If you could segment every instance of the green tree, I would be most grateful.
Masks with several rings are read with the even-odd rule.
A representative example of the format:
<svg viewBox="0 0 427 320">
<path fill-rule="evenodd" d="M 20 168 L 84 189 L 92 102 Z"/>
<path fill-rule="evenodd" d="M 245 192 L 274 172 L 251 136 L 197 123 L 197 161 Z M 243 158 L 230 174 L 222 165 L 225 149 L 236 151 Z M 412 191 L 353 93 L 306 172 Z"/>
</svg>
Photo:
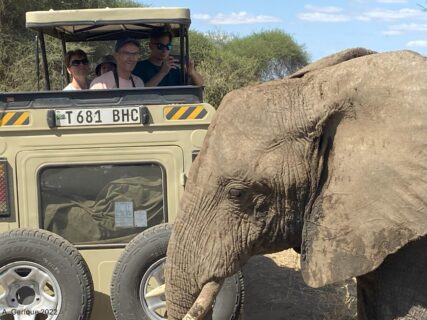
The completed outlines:
<svg viewBox="0 0 427 320">
<path fill-rule="evenodd" d="M 256 60 L 258 68 L 254 71 L 258 79 L 262 81 L 284 78 L 287 75 L 292 73 L 308 63 L 308 54 L 301 45 L 297 44 L 291 36 L 280 30 L 273 30 L 253 34 L 243 38 L 236 38 L 226 44 L 225 49 L 237 55 Z"/>
<path fill-rule="evenodd" d="M 214 106 L 218 106 L 224 95 L 233 90 L 257 81 L 264 81 L 282 78 L 308 63 L 308 55 L 302 46 L 298 44 L 287 34 L 279 30 L 274 30 L 254 34 L 241 38 L 222 33 L 210 33 L 206 34 L 196 33 L 191 33 L 190 46 L 191 55 L 196 62 L 197 68 L 205 80 L 205 99 Z"/>
<path fill-rule="evenodd" d="M 215 43 L 212 38 L 204 34 L 197 31 L 189 31 L 190 45 L 190 57 L 196 64 L 200 64 L 202 61 L 206 61 L 212 59 L 215 49 Z"/>
<path fill-rule="evenodd" d="M 252 71 L 257 68 L 257 61 L 249 58 L 235 55 L 229 51 L 223 50 L 217 48 L 211 52 L 212 56 L 208 59 L 201 62 L 198 69 L 203 76 L 205 81 L 205 98 L 207 102 L 217 107 L 220 103 L 223 97 L 229 92 L 235 89 L 240 88 L 252 82 L 257 81 L 256 75 Z"/>
</svg>

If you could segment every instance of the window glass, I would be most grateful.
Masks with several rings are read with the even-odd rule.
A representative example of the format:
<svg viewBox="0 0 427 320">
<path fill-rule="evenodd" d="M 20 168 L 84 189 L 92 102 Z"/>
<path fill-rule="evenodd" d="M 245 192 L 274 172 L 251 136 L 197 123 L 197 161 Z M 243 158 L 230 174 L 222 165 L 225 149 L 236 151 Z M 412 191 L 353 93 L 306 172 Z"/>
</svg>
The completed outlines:
<svg viewBox="0 0 427 320">
<path fill-rule="evenodd" d="M 40 192 L 43 228 L 56 233 L 75 244 L 97 244 L 126 243 L 137 234 L 149 227 L 165 222 L 164 201 L 164 174 L 160 165 L 152 163 L 141 163 L 143 164 L 99 165 L 82 165 L 44 168 L 40 174 Z"/>
</svg>

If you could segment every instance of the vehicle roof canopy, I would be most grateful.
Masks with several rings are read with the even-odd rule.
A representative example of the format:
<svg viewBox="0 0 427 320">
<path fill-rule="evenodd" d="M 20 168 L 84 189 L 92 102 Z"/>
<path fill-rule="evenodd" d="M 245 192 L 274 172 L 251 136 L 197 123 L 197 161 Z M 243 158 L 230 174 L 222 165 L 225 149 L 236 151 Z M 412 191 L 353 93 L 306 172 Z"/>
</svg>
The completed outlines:
<svg viewBox="0 0 427 320">
<path fill-rule="evenodd" d="M 38 31 L 48 34 L 56 38 L 63 39 L 68 42 L 81 41 L 92 41 L 115 40 L 124 36 L 132 37 L 138 39 L 147 38 L 151 30 L 156 27 L 161 27 L 167 25 L 175 36 L 179 33 L 180 25 L 187 29 L 191 22 L 189 9 L 185 8 L 138 8 L 113 8 L 95 9 L 63 10 L 35 11 L 26 13 L 26 27 Z"/>
</svg>

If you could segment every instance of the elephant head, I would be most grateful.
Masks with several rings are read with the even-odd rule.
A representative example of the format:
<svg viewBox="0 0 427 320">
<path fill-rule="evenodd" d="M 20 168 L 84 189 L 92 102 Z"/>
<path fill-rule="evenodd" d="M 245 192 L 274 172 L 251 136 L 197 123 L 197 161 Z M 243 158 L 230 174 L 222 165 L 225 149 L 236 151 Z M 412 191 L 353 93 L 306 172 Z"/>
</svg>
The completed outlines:
<svg viewBox="0 0 427 320">
<path fill-rule="evenodd" d="M 350 49 L 319 61 L 284 79 L 251 86 L 229 93 L 223 100 L 209 129 L 202 149 L 191 169 L 181 207 L 170 241 L 166 266 L 166 293 L 169 319 L 182 319 L 187 313 L 197 319 L 202 317 L 213 301 L 223 279 L 235 273 L 251 256 L 300 246 L 303 278 L 308 285 L 318 287 L 370 272 L 380 265 L 387 255 L 395 252 L 407 243 L 427 234 L 427 60 L 411 51 L 376 53 L 363 49 Z"/>
</svg>

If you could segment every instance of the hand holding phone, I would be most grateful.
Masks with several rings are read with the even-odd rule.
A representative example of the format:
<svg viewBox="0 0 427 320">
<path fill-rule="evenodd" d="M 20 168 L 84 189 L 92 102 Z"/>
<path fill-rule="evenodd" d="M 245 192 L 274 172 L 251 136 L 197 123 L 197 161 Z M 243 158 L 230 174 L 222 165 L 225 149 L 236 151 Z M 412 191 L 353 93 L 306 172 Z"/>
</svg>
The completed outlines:
<svg viewBox="0 0 427 320">
<path fill-rule="evenodd" d="M 163 73 L 167 74 L 170 70 L 170 69 L 174 69 L 178 67 L 174 58 L 175 57 L 169 56 L 163 60 L 162 66 L 160 71 Z"/>
</svg>

